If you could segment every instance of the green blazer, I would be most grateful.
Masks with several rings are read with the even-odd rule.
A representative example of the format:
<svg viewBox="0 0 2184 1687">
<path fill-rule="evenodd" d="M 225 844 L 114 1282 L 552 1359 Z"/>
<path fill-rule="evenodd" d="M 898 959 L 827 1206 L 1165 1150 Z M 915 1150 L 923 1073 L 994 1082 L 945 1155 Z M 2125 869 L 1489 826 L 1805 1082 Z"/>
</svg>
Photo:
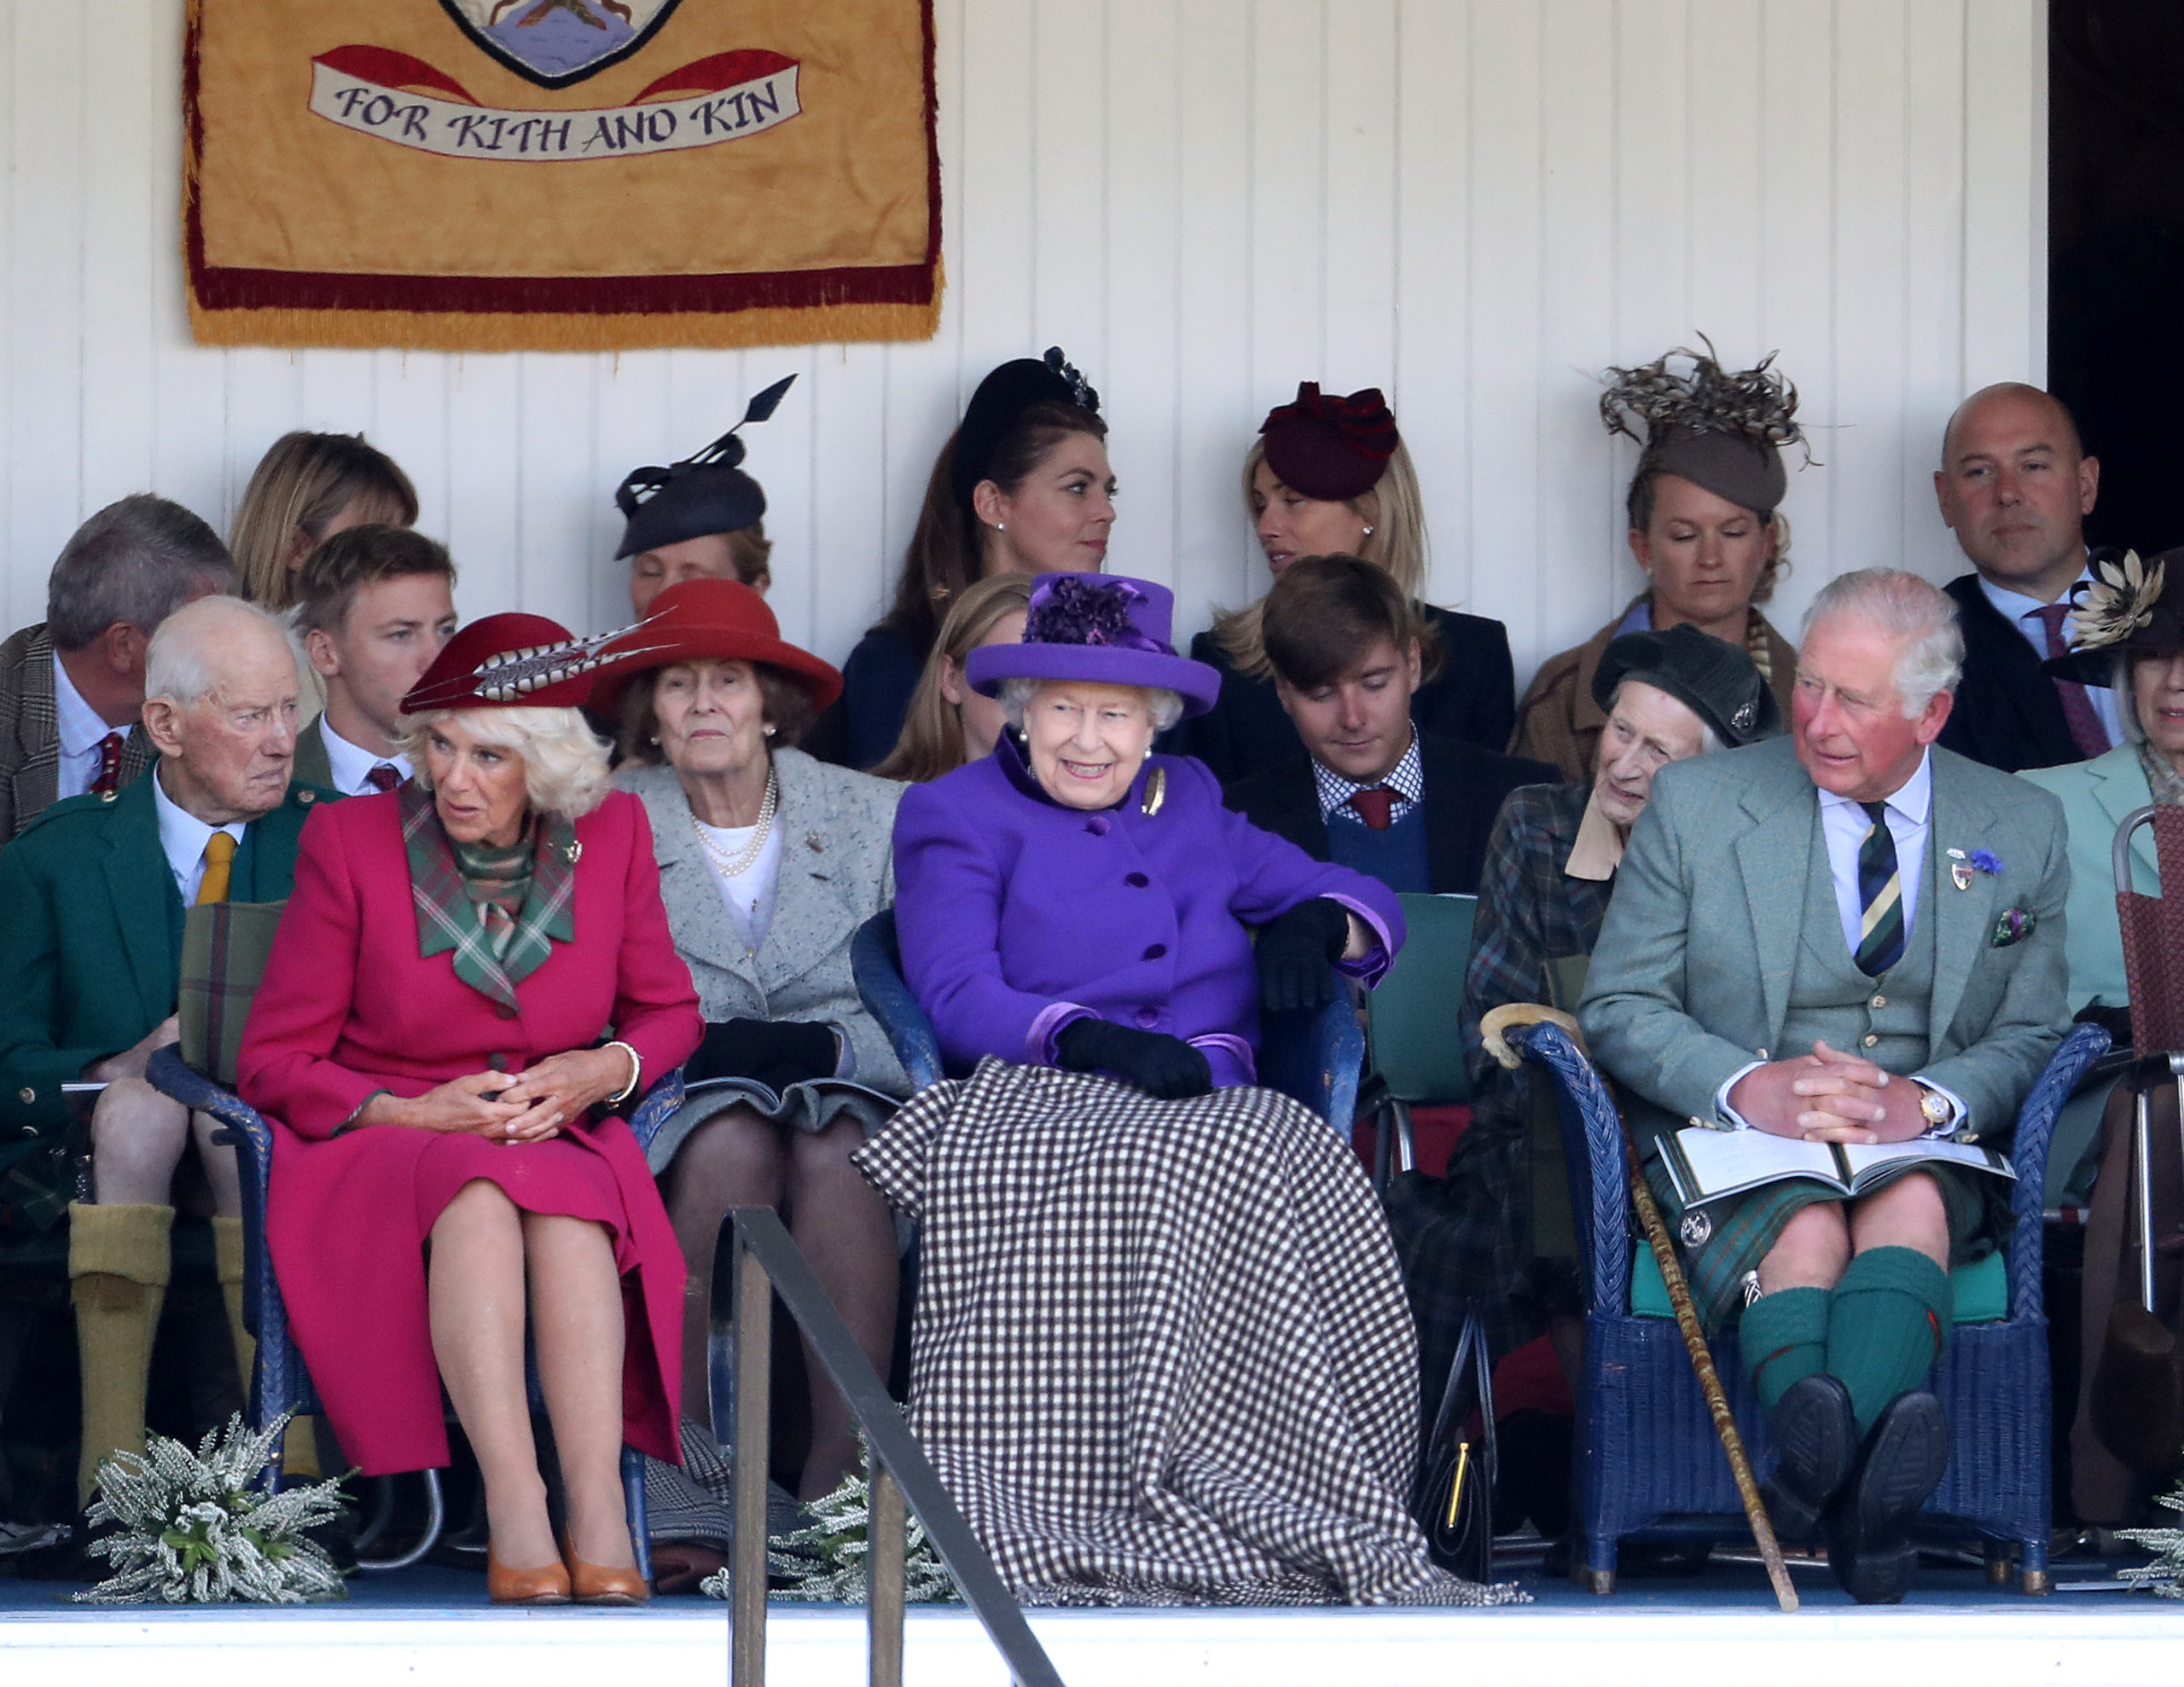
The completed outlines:
<svg viewBox="0 0 2184 1687">
<path fill-rule="evenodd" d="M 293 773 L 293 780 L 304 785 L 322 788 L 331 793 L 334 789 L 330 760 L 321 730 L 322 714 L 298 730 Z"/>
<path fill-rule="evenodd" d="M 1657 775 L 1647 809 L 1634 826 L 1592 964 L 1578 1018 L 1594 1058 L 1639 1094 L 1676 1117 L 1712 1123 L 1720 1085 L 1750 1061 L 1804 1052 L 1780 1046 L 1811 874 L 1830 872 L 1817 833 L 1817 793 L 1786 737 L 1669 765 Z M 1926 876 L 1914 919 L 1934 922 L 1935 983 L 1927 1008 L 1930 1059 L 1917 1073 L 1963 1098 L 1975 1135 L 2007 1132 L 2023 1099 L 2066 1031 L 2065 913 L 2071 875 L 2061 805 L 2015 778 L 1935 748 Z M 1992 852 L 2001 872 L 1971 872 L 1962 891 L 1950 881 L 1948 849 Z M 2030 932 L 2012 942 L 1997 924 L 2013 908 L 2031 916 Z"/>
<path fill-rule="evenodd" d="M 2018 777 L 2051 792 L 2061 801 L 2067 825 L 2071 873 L 2068 925 L 2069 1001 L 2075 1009 L 2098 997 L 2110 1006 L 2123 1006 L 2129 999 L 2115 892 L 2112 848 L 2116 831 L 2127 815 L 2153 802 L 2137 747 L 2127 743 L 2089 761 L 2024 772 Z M 2143 894 L 2158 894 L 2160 885 L 2152 827 L 2143 827 L 2133 837 L 2133 887 Z"/>
<path fill-rule="evenodd" d="M 71 1116 L 59 1085 L 78 1078 L 85 1067 L 134 1045 L 176 1011 L 184 910 L 160 844 L 151 779 L 147 776 L 107 797 L 88 795 L 59 803 L 35 817 L 0 854 L 0 1169 L 67 1128 Z M 278 901 L 288 897 L 302 826 L 313 804 L 335 793 L 293 783 L 282 806 L 247 826 L 231 871 L 231 896 L 237 901 Z"/>
</svg>

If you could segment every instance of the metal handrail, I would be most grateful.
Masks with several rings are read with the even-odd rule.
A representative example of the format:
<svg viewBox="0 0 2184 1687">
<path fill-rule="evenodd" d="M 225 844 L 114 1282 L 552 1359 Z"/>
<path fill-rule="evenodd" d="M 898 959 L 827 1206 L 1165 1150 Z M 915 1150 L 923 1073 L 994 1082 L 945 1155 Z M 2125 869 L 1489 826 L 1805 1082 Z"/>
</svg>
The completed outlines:
<svg viewBox="0 0 2184 1687">
<path fill-rule="evenodd" d="M 1063 1687 L 1060 1677 L 965 1518 L 955 1504 L 848 1327 L 776 1214 L 770 1208 L 732 1208 L 723 1218 L 714 1264 L 708 1314 L 708 1381 L 714 1436 L 732 1451 L 735 1533 L 730 1564 L 731 1687 L 764 1687 L 766 1614 L 766 1522 L 772 1301 L 778 1295 L 863 1430 L 873 1460 L 867 1586 L 869 1681 L 876 1687 L 900 1687 L 903 1669 L 907 1510 L 920 1518 L 931 1543 L 1019 1687 Z"/>
</svg>

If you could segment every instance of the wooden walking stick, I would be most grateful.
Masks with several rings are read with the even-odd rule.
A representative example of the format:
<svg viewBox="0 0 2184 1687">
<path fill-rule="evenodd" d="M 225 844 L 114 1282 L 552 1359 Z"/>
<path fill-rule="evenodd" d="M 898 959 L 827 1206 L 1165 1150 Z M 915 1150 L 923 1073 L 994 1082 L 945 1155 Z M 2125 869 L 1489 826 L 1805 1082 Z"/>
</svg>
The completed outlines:
<svg viewBox="0 0 2184 1687">
<path fill-rule="evenodd" d="M 1726 1397 L 1675 1249 L 1647 1180 L 1619 1097 L 1612 1083 L 1607 1087 L 1623 1140 L 1629 1180 L 1641 1226 L 1663 1279 L 1682 1335 L 1780 1609 L 1795 1612 L 1800 1604 Z M 1490 1010 L 1482 1024 L 1483 1041 L 1498 1062 L 1513 1070 L 1520 1058 L 1502 1041 L 1502 1033 L 1517 1023 L 1554 1023 L 1575 1038 L 1576 1026 L 1567 1015 L 1535 1004 L 1511 1004 Z"/>
</svg>

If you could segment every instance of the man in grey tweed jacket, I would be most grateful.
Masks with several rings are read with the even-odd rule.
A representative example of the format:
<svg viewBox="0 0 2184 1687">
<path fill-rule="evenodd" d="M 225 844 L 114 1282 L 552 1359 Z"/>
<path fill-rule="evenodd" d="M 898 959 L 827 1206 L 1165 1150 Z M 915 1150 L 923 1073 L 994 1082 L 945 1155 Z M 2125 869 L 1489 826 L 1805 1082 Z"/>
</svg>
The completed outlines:
<svg viewBox="0 0 2184 1687">
<path fill-rule="evenodd" d="M 1635 1095 L 1632 1122 L 1656 1150 L 1662 1133 L 1690 1125 L 1844 1144 L 2003 1136 L 2065 1028 L 2065 831 L 2059 804 L 2018 780 L 1931 746 L 1949 715 L 1963 644 L 1948 599 L 1908 573 L 1870 570 L 1833 581 L 1812 606 L 1800 655 L 1792 738 L 1664 768 L 1629 844 L 1578 1015 L 1596 1059 Z M 1780 1450 L 1772 1506 L 1793 1535 L 1825 1525 L 1838 1577 L 1860 1601 L 1900 1600 L 1911 1563 L 1908 1524 L 1943 1474 L 1949 1429 L 1925 1381 L 1946 1339 L 1954 1305 L 1948 1266 L 1991 1250 L 2002 1179 L 1929 1164 L 1847 1202 L 1816 1180 L 1791 1180 L 1680 1212 L 1672 1200 L 1695 1300 L 1712 1323 L 1741 1310 L 1741 1348 Z M 1668 1192 L 1653 1151 L 1648 1179 Z"/>
<path fill-rule="evenodd" d="M 152 760 L 152 747 L 137 718 L 143 703 L 145 651 L 156 628 L 174 608 L 206 593 L 233 591 L 235 581 L 228 552 L 209 526 L 186 508 L 152 495 L 139 493 L 107 506 L 86 520 L 68 540 L 50 572 L 47 620 L 20 629 L 0 644 L 0 844 L 13 838 L 30 820 L 62 797 L 126 786 Z"/>
</svg>

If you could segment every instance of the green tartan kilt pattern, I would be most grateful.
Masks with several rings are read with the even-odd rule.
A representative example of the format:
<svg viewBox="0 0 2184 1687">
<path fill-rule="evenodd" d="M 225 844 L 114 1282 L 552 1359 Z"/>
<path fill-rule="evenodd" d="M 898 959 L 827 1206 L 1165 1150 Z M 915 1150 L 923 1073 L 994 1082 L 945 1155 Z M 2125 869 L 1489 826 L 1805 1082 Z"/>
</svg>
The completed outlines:
<svg viewBox="0 0 2184 1687">
<path fill-rule="evenodd" d="M 1814 1203 L 1842 1202 L 1839 1191 L 1815 1180 L 1792 1179 L 1694 1206 L 1690 1226 L 1657 1150 L 1658 1131 L 1647 1131 L 1641 1162 L 1676 1247 L 1694 1304 L 1709 1335 L 1733 1321 L 1744 1305 L 1745 1283 L 1797 1213 Z M 2010 1183 L 2001 1177 L 1975 1174 L 1954 1166 L 1905 1167 L 1872 1186 L 1879 1188 L 1914 1169 L 1932 1175 L 1943 1195 L 1950 1238 L 1952 1267 L 1969 1264 L 1992 1252 L 2011 1222 Z"/>
<path fill-rule="evenodd" d="M 68 1154 L 41 1143 L 0 1171 L 0 1233 L 40 1234 L 49 1229 L 65 1213 L 75 1193 L 73 1167 Z"/>
</svg>

